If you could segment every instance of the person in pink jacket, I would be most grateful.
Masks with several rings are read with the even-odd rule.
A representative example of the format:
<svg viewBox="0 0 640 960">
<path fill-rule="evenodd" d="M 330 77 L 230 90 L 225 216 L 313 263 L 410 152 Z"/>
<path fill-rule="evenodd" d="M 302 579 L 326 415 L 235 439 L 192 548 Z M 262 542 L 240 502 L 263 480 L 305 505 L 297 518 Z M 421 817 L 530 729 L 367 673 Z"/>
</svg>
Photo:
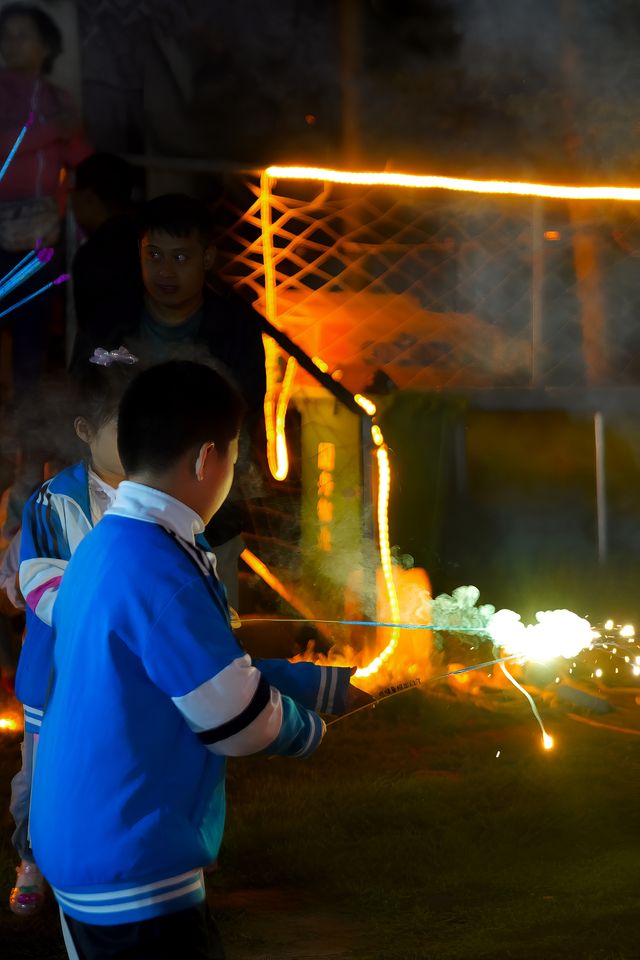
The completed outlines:
<svg viewBox="0 0 640 960">
<path fill-rule="evenodd" d="M 0 11 L 0 56 L 5 69 L 0 69 L 0 164 L 4 161 L 24 124 L 30 121 L 28 130 L 13 160 L 0 183 L 0 278 L 38 243 L 51 247 L 59 243 L 66 195 L 66 172 L 91 152 L 82 135 L 79 114 L 70 93 L 46 79 L 63 47 L 60 30 L 48 14 L 35 5 L 17 2 L 4 6 Z M 53 293 L 38 298 L 15 313 L 12 319 L 14 389 L 19 390 L 36 380 L 44 368 L 53 298 Z M 56 275 L 55 259 L 41 272 L 10 295 L 17 301 Z"/>
</svg>

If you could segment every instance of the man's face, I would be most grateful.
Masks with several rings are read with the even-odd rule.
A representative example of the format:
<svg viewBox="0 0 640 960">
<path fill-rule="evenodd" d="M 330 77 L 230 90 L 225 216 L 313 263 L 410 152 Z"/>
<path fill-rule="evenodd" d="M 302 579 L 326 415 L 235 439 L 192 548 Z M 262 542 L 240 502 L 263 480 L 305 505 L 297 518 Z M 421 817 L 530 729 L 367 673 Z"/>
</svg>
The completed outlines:
<svg viewBox="0 0 640 960">
<path fill-rule="evenodd" d="M 177 308 L 201 297 L 206 273 L 212 266 L 214 255 L 213 247 L 204 247 L 197 230 L 185 237 L 175 237 L 163 231 L 153 230 L 143 236 L 140 247 L 142 279 L 147 293 L 152 300 L 165 307 L 173 307 Z"/>
</svg>

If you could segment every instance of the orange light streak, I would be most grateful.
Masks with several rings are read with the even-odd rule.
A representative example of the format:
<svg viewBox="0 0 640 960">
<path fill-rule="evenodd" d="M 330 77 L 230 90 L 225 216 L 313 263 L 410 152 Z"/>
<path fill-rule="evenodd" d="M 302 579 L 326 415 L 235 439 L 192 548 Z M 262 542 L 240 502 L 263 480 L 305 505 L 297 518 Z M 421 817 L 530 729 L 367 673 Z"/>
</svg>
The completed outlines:
<svg viewBox="0 0 640 960">
<path fill-rule="evenodd" d="M 640 187 L 620 187 L 603 185 L 585 186 L 535 183 L 503 180 L 481 180 L 430 175 L 418 175 L 384 172 L 365 172 L 343 171 L 325 168 L 294 166 L 269 166 L 263 174 L 273 179 L 305 180 L 367 186 L 394 186 L 410 188 L 424 188 L 497 195 L 539 197 L 550 199 L 579 200 L 608 200 L 632 202 L 640 202 Z"/>
<path fill-rule="evenodd" d="M 311 358 L 313 363 L 323 372 L 327 372 L 329 368 L 328 364 L 319 357 L 315 356 Z"/>
<path fill-rule="evenodd" d="M 389 602 L 392 622 L 400 622 L 400 610 L 398 597 L 393 577 L 389 537 L 388 514 L 388 508 L 390 488 L 390 467 L 387 446 L 377 446 L 376 453 L 378 465 L 378 532 L 380 559 Z M 396 649 L 400 633 L 400 627 L 392 627 L 391 632 L 391 637 L 386 647 L 367 666 L 357 669 L 355 677 L 368 677 L 376 673 L 382 665 L 386 662 Z"/>
<path fill-rule="evenodd" d="M 267 457 L 269 468 L 275 479 L 284 480 L 288 474 L 289 465 L 285 431 L 284 427 L 287 408 L 298 362 L 293 358 L 288 359 L 282 386 L 278 395 L 277 387 L 279 368 L 279 350 L 274 340 L 263 334 L 266 364 L 266 386 L 264 402 L 264 413 L 267 443 Z M 278 326 L 276 279 L 273 252 L 273 230 L 271 218 L 270 187 L 271 179 L 267 172 L 262 172 L 260 186 L 260 202 L 265 284 L 265 316 L 274 326 Z"/>
<path fill-rule="evenodd" d="M 366 397 L 358 393 L 354 395 L 355 402 L 370 416 L 374 416 L 376 413 L 376 405 L 370 400 Z"/>
<path fill-rule="evenodd" d="M 272 589 L 281 597 L 293 608 L 297 610 L 305 619 L 316 620 L 314 612 L 309 608 L 286 587 L 269 569 L 266 564 L 251 551 L 245 547 L 240 556 L 242 560 Z"/>
<path fill-rule="evenodd" d="M 382 446 L 384 442 L 384 438 L 382 432 L 377 424 L 373 424 L 371 428 L 371 436 L 374 443 L 378 447 Z"/>
</svg>

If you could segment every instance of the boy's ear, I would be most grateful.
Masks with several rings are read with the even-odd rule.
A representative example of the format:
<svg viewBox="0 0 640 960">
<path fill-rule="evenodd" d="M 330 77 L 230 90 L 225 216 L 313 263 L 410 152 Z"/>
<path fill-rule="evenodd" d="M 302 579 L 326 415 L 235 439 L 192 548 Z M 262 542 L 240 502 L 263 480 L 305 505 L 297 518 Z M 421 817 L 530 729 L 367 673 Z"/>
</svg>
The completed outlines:
<svg viewBox="0 0 640 960">
<path fill-rule="evenodd" d="M 88 444 L 93 440 L 93 431 L 88 421 L 84 417 L 80 416 L 75 418 L 74 423 L 74 430 L 79 439 Z"/>
<path fill-rule="evenodd" d="M 202 481 L 204 478 L 205 465 L 209 456 L 215 448 L 215 444 L 212 442 L 206 442 L 201 445 L 196 459 L 195 468 L 195 476 L 198 481 Z"/>
</svg>

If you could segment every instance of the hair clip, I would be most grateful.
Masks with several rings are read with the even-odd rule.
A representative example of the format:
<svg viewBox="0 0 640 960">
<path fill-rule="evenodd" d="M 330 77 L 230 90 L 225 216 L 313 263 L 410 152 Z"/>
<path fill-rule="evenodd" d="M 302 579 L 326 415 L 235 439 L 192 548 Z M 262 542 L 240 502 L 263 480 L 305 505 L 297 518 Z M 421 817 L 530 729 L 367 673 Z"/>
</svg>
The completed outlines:
<svg viewBox="0 0 640 960">
<path fill-rule="evenodd" d="M 99 347 L 95 349 L 93 354 L 88 361 L 91 363 L 107 367 L 115 363 L 121 363 L 127 365 L 131 365 L 138 362 L 138 358 L 129 352 L 126 347 L 121 346 L 116 350 L 107 351 L 106 349 Z"/>
</svg>

